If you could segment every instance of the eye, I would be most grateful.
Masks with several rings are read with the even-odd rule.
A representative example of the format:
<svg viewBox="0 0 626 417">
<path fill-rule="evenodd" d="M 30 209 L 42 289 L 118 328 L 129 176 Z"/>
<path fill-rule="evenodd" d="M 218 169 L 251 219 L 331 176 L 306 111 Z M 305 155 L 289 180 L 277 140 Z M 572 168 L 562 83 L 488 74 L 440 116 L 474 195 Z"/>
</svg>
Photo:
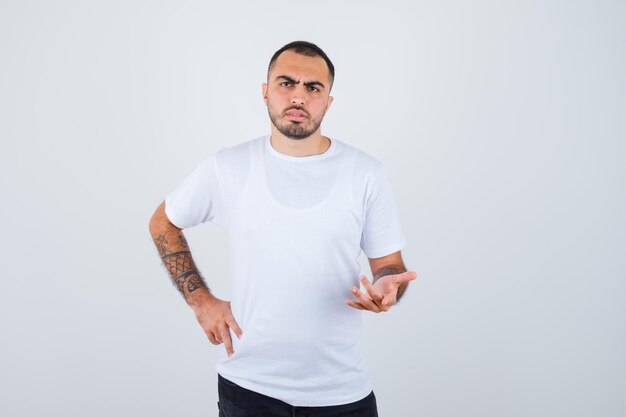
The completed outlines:
<svg viewBox="0 0 626 417">
<path fill-rule="evenodd" d="M 284 86 L 284 84 L 291 84 L 291 82 L 285 81 L 283 82 L 279 85 Z"/>
<path fill-rule="evenodd" d="M 316 89 L 318 88 L 314 86 L 309 86 L 309 87 L 311 90 L 312 91 L 316 92 L 320 90 Z"/>
</svg>

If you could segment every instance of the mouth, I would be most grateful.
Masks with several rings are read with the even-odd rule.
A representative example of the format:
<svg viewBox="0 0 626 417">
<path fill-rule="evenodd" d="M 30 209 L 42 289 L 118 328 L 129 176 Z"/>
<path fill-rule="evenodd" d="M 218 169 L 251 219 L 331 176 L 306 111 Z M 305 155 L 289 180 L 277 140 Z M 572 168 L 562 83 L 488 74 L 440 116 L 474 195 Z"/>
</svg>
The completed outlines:
<svg viewBox="0 0 626 417">
<path fill-rule="evenodd" d="M 291 120 L 296 121 L 302 121 L 307 119 L 309 117 L 303 111 L 297 110 L 288 110 L 285 114 L 286 117 Z"/>
</svg>

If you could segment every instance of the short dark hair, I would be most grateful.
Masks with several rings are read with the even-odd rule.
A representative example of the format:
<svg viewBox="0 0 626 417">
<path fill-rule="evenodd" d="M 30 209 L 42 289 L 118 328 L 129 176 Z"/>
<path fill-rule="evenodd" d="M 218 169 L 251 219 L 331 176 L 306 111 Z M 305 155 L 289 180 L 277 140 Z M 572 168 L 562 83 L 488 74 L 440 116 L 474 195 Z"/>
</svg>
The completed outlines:
<svg viewBox="0 0 626 417">
<path fill-rule="evenodd" d="M 335 69 L 333 64 L 324 51 L 315 44 L 305 41 L 294 41 L 285 45 L 275 52 L 269 63 L 267 74 L 269 83 L 269 74 L 275 62 L 281 53 L 287 50 L 292 50 L 296 53 L 311 57 L 322 57 L 327 65 L 331 76 L 330 79 L 331 84 L 330 89 L 334 83 L 335 73 Z"/>
</svg>

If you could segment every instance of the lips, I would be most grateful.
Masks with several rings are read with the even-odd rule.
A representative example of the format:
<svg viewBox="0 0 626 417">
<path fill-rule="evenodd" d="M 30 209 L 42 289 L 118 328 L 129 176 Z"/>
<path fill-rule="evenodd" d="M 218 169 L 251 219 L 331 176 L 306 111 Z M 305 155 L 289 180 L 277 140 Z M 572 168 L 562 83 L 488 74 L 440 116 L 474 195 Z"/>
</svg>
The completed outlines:
<svg viewBox="0 0 626 417">
<path fill-rule="evenodd" d="M 288 119 L 293 121 L 300 122 L 306 120 L 308 117 L 306 113 L 300 110 L 291 109 L 293 110 L 288 110 L 285 114 Z"/>
<path fill-rule="evenodd" d="M 298 117 L 307 117 L 307 115 L 305 112 L 298 110 L 288 110 L 286 113 L 287 116 Z"/>
</svg>

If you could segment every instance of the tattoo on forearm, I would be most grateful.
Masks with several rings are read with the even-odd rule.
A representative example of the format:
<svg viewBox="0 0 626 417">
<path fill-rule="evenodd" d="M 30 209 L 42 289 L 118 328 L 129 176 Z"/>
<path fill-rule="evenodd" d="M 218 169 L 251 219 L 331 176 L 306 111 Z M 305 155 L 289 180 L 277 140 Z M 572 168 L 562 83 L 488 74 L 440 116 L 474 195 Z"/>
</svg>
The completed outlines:
<svg viewBox="0 0 626 417">
<path fill-rule="evenodd" d="M 186 272 L 179 273 L 180 270 L 175 270 L 176 266 L 171 266 L 169 263 L 170 259 L 166 258 L 165 257 L 164 262 L 165 267 L 169 270 L 171 276 L 175 284 L 181 293 L 184 295 L 184 291 L 185 283 L 194 275 L 198 275 L 198 273 L 195 269 L 184 271 Z"/>
<path fill-rule="evenodd" d="M 164 233 L 153 238 L 164 265 L 170 275 L 173 283 L 186 300 L 186 293 L 189 294 L 198 289 L 203 287 L 210 291 L 196 267 L 191 254 L 189 250 L 189 246 L 183 234 L 179 233 L 177 237 L 178 242 L 177 249 L 181 247 L 185 250 L 174 250 L 166 238 Z"/>
<path fill-rule="evenodd" d="M 401 265 L 388 265 L 383 267 L 378 270 L 373 282 L 376 282 L 377 279 L 383 276 L 389 275 L 400 274 L 407 271 L 405 267 Z M 408 283 L 405 282 L 398 287 L 396 298 L 396 303 L 398 302 L 406 290 Z"/>
<path fill-rule="evenodd" d="M 162 257 L 168 254 L 169 253 L 171 253 L 171 249 L 167 248 L 168 242 L 166 239 L 164 234 L 157 236 L 154 240 L 154 241 L 156 245 L 160 256 Z"/>
<path fill-rule="evenodd" d="M 194 290 L 203 286 L 206 286 L 202 279 L 199 275 L 194 275 L 192 276 L 191 276 L 187 283 L 187 288 L 190 293 L 194 291 Z"/>
<path fill-rule="evenodd" d="M 188 243 L 186 239 L 182 233 L 179 233 L 178 238 L 180 242 L 181 245 L 185 248 L 189 248 L 189 247 Z"/>
</svg>

